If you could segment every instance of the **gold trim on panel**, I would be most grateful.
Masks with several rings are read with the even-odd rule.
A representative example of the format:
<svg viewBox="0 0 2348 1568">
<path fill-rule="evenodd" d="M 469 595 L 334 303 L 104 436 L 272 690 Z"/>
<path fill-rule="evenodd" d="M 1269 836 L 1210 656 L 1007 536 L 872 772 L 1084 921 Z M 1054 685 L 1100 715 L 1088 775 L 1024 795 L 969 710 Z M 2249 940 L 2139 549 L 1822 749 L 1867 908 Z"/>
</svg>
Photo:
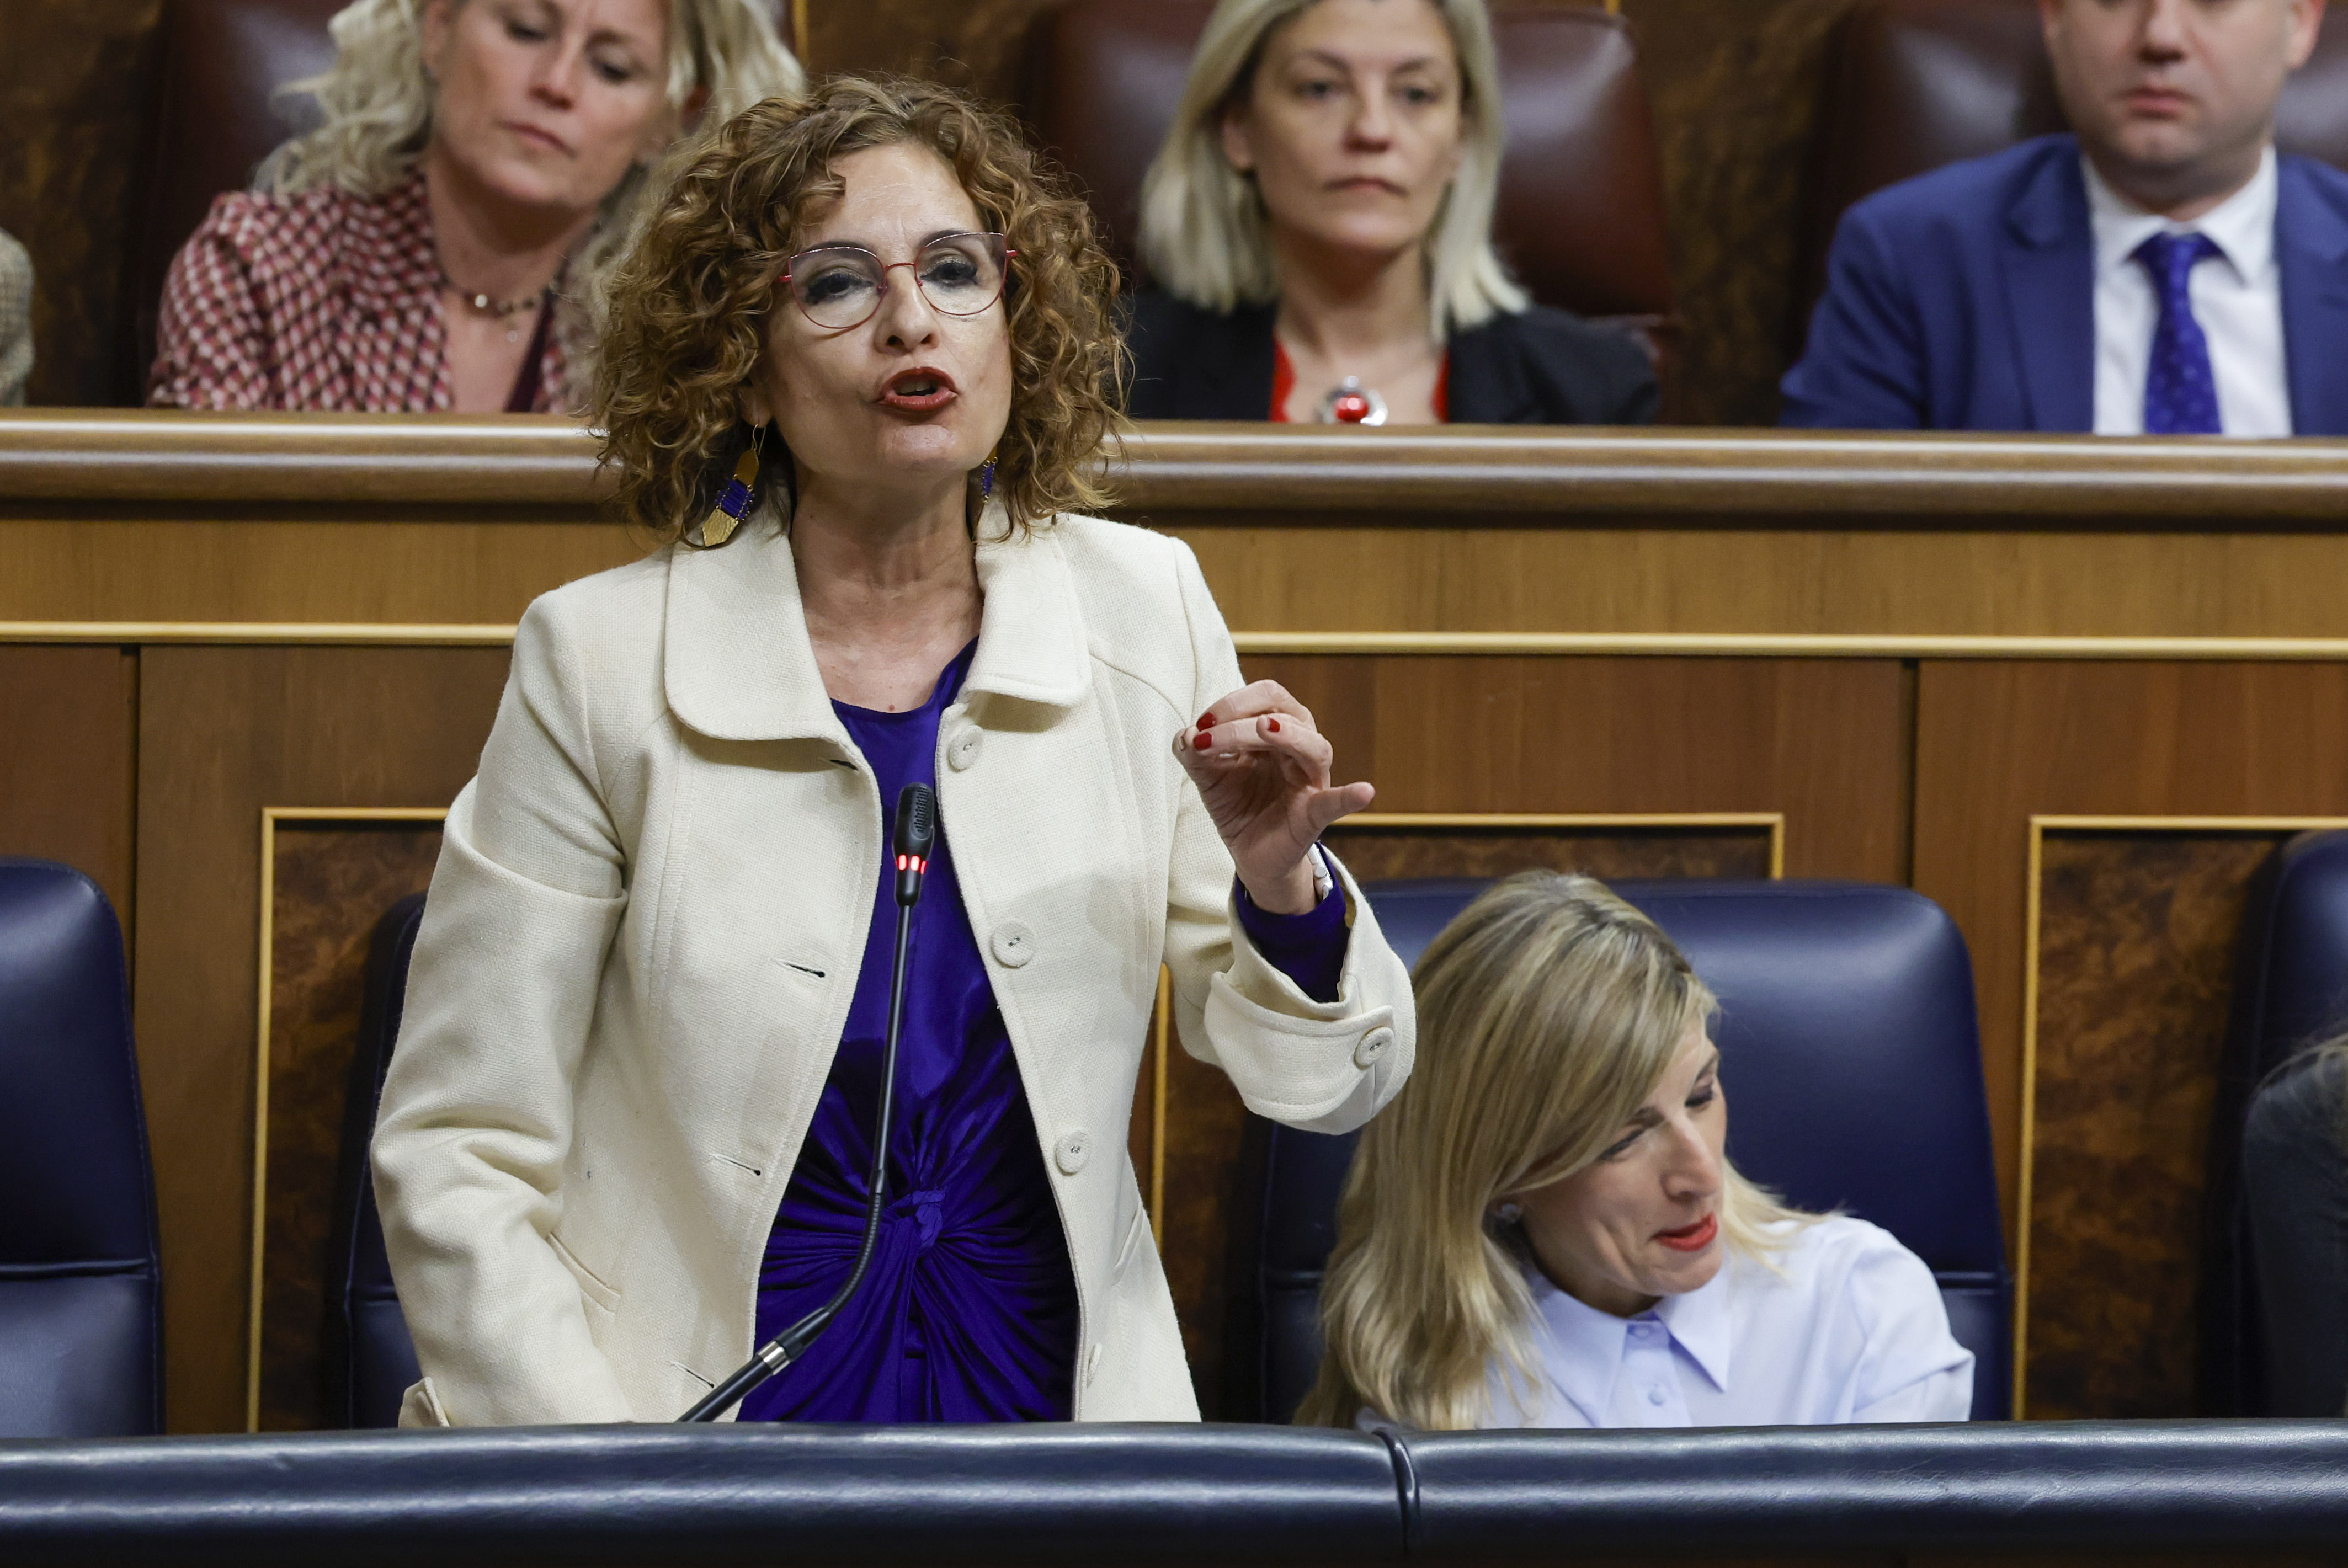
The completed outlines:
<svg viewBox="0 0 2348 1568">
<path fill-rule="evenodd" d="M 516 628 L 509 624 L 474 624 L 140 621 L 120 622 L 60 621 L 0 621 L 0 643 L 419 645 L 503 646 L 512 642 Z"/>
<path fill-rule="evenodd" d="M 1240 630 L 1232 636 L 1241 655 L 1538 656 L 2192 661 L 2289 662 L 2348 661 L 2348 638 L 2148 637 L 1860 634 Z M 0 643 L 230 644 L 496 646 L 512 642 L 514 625 L 489 623 L 114 621 L 0 621 Z"/>
<path fill-rule="evenodd" d="M 330 807 L 263 806 L 261 815 L 258 975 L 256 1039 L 254 1163 L 250 1252 L 246 1430 L 258 1431 L 261 1377 L 269 1113 L 269 1054 L 273 984 L 274 835 L 279 822 L 315 822 L 446 821 L 446 807 Z"/>
<path fill-rule="evenodd" d="M 1770 879 L 1783 878 L 1785 852 L 1785 815 L 1781 812 L 1642 813 L 1367 813 L 1353 814 L 1334 825 L 1336 829 L 1363 828 L 1425 829 L 1448 827 L 1498 829 L 1517 828 L 1764 827 L 1769 831 Z"/>
<path fill-rule="evenodd" d="M 1248 631 L 1234 631 L 1234 643 L 1241 654 L 1770 657 L 2315 661 L 2348 660 L 2348 638 L 2011 636 L 2007 635 L 1537 632 Z"/>
<path fill-rule="evenodd" d="M 2015 1247 L 2015 1285 L 2012 1345 L 2012 1419 L 2024 1419 L 2032 1210 L 2034 1193 L 2035 1100 L 2044 835 L 2048 832 L 2291 833 L 2348 828 L 2348 817 L 2184 815 L 2121 815 L 2034 814 L 2029 818 L 2026 865 L 2023 1041 Z"/>
</svg>

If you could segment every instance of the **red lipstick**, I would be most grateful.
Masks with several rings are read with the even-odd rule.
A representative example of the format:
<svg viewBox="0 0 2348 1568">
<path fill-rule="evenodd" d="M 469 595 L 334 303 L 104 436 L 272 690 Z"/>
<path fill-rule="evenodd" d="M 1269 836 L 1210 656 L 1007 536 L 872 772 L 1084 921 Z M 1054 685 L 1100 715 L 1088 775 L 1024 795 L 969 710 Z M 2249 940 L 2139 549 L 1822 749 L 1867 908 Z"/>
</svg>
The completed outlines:
<svg viewBox="0 0 2348 1568">
<path fill-rule="evenodd" d="M 886 407 L 916 413 L 930 413 L 944 406 L 959 395 L 952 378 L 941 371 L 918 366 L 895 374 L 884 384 L 878 401 Z"/>
<path fill-rule="evenodd" d="M 1699 1252 L 1711 1245 L 1717 1234 L 1718 1225 L 1716 1214 L 1708 1214 L 1701 1220 L 1688 1226 L 1657 1233 L 1654 1239 L 1673 1249 L 1689 1253 Z"/>
</svg>

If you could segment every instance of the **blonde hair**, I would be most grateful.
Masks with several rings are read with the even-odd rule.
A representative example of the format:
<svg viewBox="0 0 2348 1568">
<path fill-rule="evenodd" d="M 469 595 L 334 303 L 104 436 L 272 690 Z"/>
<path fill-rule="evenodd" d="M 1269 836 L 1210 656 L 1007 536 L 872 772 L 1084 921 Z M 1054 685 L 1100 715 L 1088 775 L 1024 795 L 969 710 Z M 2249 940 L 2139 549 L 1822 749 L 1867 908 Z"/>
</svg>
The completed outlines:
<svg viewBox="0 0 2348 1568">
<path fill-rule="evenodd" d="M 274 149 L 255 171 L 254 189 L 281 196 L 329 186 L 368 200 L 385 195 L 410 177 L 428 141 L 437 90 L 423 60 L 421 17 L 426 0 L 354 0 L 330 20 L 335 59 L 324 73 L 280 86 L 278 98 L 306 97 L 314 101 L 323 123 Z M 798 63 L 778 36 L 763 0 L 669 0 L 665 101 L 681 117 L 697 91 L 706 89 L 695 135 L 681 134 L 657 165 L 634 167 L 603 200 L 601 213 L 570 263 L 569 292 L 599 318 L 605 287 L 658 195 L 690 150 L 742 109 L 768 97 L 800 93 L 806 77 Z M 454 10 L 469 0 L 449 0 Z"/>
<path fill-rule="evenodd" d="M 1278 283 L 1262 199 L 1253 180 L 1232 167 L 1221 149 L 1221 121 L 1251 89 L 1267 37 L 1318 0 L 1220 0 L 1200 37 L 1172 124 L 1143 181 L 1138 250 L 1156 282 L 1197 306 L 1225 313 L 1242 302 L 1266 304 L 1277 300 Z M 1527 308 L 1529 296 L 1509 277 L 1490 240 L 1505 135 L 1496 52 L 1484 0 L 1425 0 L 1439 12 L 1453 40 L 1462 83 L 1463 152 L 1460 168 L 1424 241 L 1433 330 L 1438 338 Z"/>
<path fill-rule="evenodd" d="M 1491 1416 L 1488 1374 L 1498 1358 L 1525 1394 L 1539 1388 L 1521 1231 L 1493 1217 L 1501 1196 L 1560 1182 L 1591 1164 L 1649 1096 L 1692 1028 L 1716 1012 L 1716 1001 L 1671 940 L 1652 920 L 1589 876 L 1536 870 L 1508 877 L 1480 897 L 1431 942 L 1414 972 L 1420 1043 L 1413 1073 L 1396 1098 L 1365 1131 L 1341 1202 L 1338 1234 L 1321 1296 L 1325 1348 L 1316 1384 L 1296 1415 L 1300 1424 L 1349 1425 L 1365 1408 L 1416 1430 L 1477 1428 Z M 1725 1166 L 1720 1216 L 1726 1246 L 1764 1262 L 1787 1240 L 1784 1222 L 1807 1220 Z"/>
</svg>

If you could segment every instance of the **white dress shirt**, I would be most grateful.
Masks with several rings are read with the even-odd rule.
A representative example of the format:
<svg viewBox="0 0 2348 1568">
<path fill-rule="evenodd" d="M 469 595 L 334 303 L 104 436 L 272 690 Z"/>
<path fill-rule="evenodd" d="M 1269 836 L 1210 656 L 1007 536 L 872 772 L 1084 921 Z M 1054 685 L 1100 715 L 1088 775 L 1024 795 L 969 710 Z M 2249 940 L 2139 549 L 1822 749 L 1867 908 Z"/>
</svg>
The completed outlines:
<svg viewBox="0 0 2348 1568">
<path fill-rule="evenodd" d="M 1952 1337 L 1937 1285 L 1922 1262 L 1881 1228 L 1855 1218 L 1832 1214 L 1795 1234 L 1771 1267 L 1733 1251 L 1711 1282 L 1627 1320 L 1588 1307 L 1529 1268 L 1542 1387 L 1513 1397 L 1499 1368 L 1493 1374 L 1491 1425 L 1560 1428 L 1698 1427 L 1965 1420 L 1971 1409 L 1974 1358 Z"/>
<path fill-rule="evenodd" d="M 2152 341 L 2158 317 L 2157 293 L 2143 264 L 2132 259 L 2138 246 L 2157 233 L 2203 233 L 2221 252 L 2194 267 L 2188 285 L 2191 305 L 2209 345 L 2222 432 L 2230 436 L 2287 436 L 2292 434 L 2279 267 L 2274 241 L 2278 196 L 2277 155 L 2270 146 L 2251 180 L 2220 204 L 2192 222 L 2178 222 L 2139 208 L 2111 188 L 2082 155 L 2094 242 L 2095 281 L 2093 298 L 2096 352 L 2093 429 L 2098 435 L 2141 435 Z"/>
</svg>

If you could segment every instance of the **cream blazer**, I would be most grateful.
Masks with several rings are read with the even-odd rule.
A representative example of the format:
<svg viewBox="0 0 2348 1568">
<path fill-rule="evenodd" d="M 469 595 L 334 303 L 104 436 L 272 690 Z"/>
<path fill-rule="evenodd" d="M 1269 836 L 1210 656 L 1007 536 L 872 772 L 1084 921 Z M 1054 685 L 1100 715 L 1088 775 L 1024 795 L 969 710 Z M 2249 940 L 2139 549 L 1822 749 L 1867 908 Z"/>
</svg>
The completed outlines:
<svg viewBox="0 0 2348 1568">
<path fill-rule="evenodd" d="M 390 1263 L 425 1378 L 407 1393 L 404 1425 L 673 1420 L 751 1354 L 759 1261 L 844 1027 L 877 889 L 885 831 L 877 783 L 829 704 L 808 643 L 788 541 L 770 522 L 716 551 L 673 548 L 540 598 L 519 627 L 510 679 L 477 775 L 452 804 L 414 958 L 372 1153 Z M 1127 1151 L 1127 1127 L 1162 961 L 1170 968 L 1183 1047 L 1225 1071 L 1253 1111 L 1295 1126 L 1336 1132 L 1360 1125 L 1400 1088 L 1415 1054 L 1409 978 L 1342 866 L 1352 927 L 1337 1003 L 1316 1005 L 1234 933 L 1232 863 L 1171 748 L 1176 733 L 1242 682 L 1232 642 L 1188 547 L 1137 528 L 1072 515 L 1023 540 L 977 548 L 983 607 L 977 656 L 939 732 L 939 806 L 1052 1180 L 1080 1303 L 1074 1409 L 1080 1420 L 1197 1419 L 1177 1318 Z"/>
</svg>

